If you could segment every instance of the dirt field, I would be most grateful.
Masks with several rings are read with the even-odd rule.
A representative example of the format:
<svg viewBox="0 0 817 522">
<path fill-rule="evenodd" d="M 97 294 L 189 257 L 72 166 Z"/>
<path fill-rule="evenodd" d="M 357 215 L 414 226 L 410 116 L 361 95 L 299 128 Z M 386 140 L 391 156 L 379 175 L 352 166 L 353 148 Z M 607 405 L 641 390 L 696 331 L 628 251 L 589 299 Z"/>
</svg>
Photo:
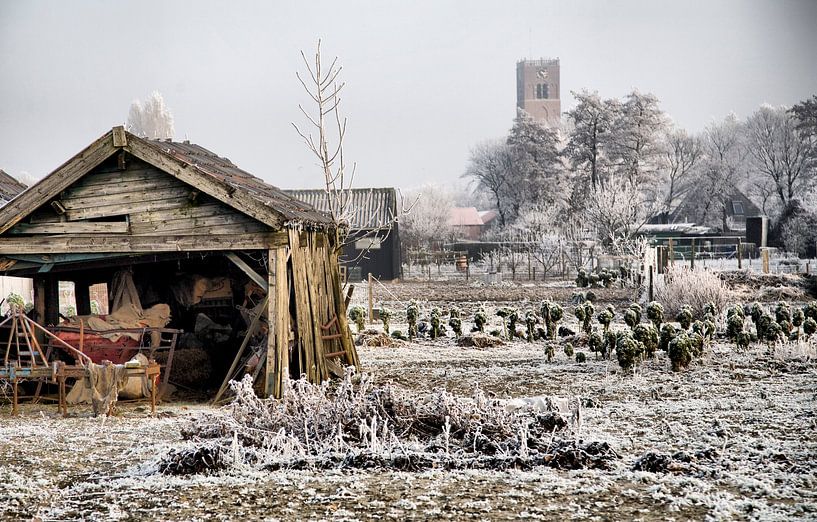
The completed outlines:
<svg viewBox="0 0 817 522">
<path fill-rule="evenodd" d="M 757 345 L 747 353 L 735 353 L 731 346 L 716 345 L 686 373 L 671 373 L 665 354 L 643 364 L 633 376 L 622 373 L 615 362 L 590 359 L 581 365 L 559 352 L 554 362 L 545 361 L 542 345 L 519 342 L 492 349 L 458 348 L 451 339 L 408 344 L 397 348 L 359 348 L 363 366 L 381 379 L 422 393 L 441 386 L 457 394 L 470 395 L 476 385 L 499 398 L 540 396 L 580 397 L 585 405 L 579 438 L 608 441 L 620 456 L 610 470 L 565 471 L 545 468 L 529 472 L 431 471 L 414 473 L 385 471 L 285 471 L 261 473 L 240 468 L 214 476 L 172 477 L 155 474 L 156 462 L 169 448 L 180 445 L 180 432 L 191 412 L 209 409 L 206 405 L 162 405 L 158 419 L 148 418 L 144 409 L 126 405 L 118 417 L 93 419 L 87 409 L 73 409 L 68 419 L 57 418 L 54 406 L 25 406 L 21 417 L 10 418 L 8 405 L 0 406 L 0 519 L 85 520 L 159 520 L 434 519 L 505 520 L 514 519 L 661 520 L 708 519 L 798 520 L 817 519 L 817 349 L 814 344 L 790 345 L 771 350 Z M 633 471 L 634 462 L 649 450 L 668 455 L 684 452 L 688 457 L 678 456 L 668 472 Z M 545 287 L 530 292 L 552 292 Z"/>
</svg>

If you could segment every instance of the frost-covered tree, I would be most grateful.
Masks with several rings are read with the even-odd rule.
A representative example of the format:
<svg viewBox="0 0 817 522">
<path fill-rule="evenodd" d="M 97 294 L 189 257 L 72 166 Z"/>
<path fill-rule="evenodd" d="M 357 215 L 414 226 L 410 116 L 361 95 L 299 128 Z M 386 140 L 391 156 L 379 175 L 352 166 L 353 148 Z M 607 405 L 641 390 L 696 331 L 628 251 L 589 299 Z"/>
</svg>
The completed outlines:
<svg viewBox="0 0 817 522">
<path fill-rule="evenodd" d="M 407 194 L 407 200 L 414 202 L 411 211 L 401 218 L 401 233 L 406 242 L 411 245 L 425 247 L 430 247 L 432 242 L 444 240 L 450 236 L 451 228 L 449 223 L 450 213 L 454 205 L 453 197 L 449 192 L 439 185 L 427 184 L 418 189 Z"/>
<path fill-rule="evenodd" d="M 815 175 L 811 167 L 813 148 L 809 141 L 803 138 L 798 128 L 798 119 L 784 107 L 774 107 L 764 104 L 747 119 L 746 136 L 751 167 L 757 178 L 768 183 L 774 191 L 782 208 L 786 208 L 798 194 L 810 189 L 815 183 Z"/>
<path fill-rule="evenodd" d="M 564 152 L 574 172 L 583 174 L 589 182 L 590 186 L 594 191 L 602 185 L 607 173 L 608 151 L 611 141 L 611 131 L 616 115 L 618 104 L 615 100 L 602 100 L 597 92 L 571 92 L 578 102 L 575 108 L 567 112 L 568 123 L 572 126 Z"/>
<path fill-rule="evenodd" d="M 615 251 L 619 251 L 623 248 L 622 243 L 630 240 L 653 213 L 654 207 L 637 184 L 625 179 L 611 179 L 604 188 L 587 198 L 586 204 L 583 214 L 586 224 L 596 231 L 598 238 L 602 244 Z"/>
<path fill-rule="evenodd" d="M 145 101 L 135 100 L 131 103 L 127 123 L 128 131 L 139 136 L 154 139 L 174 138 L 174 124 L 173 117 L 169 109 L 165 104 L 163 97 L 159 91 L 154 91 Z"/>
<path fill-rule="evenodd" d="M 470 178 L 475 185 L 475 190 L 483 190 L 489 193 L 498 213 L 501 227 L 504 227 L 509 220 L 509 193 L 512 189 L 509 185 L 511 181 L 512 152 L 510 146 L 503 142 L 495 141 L 483 143 L 472 149 L 467 167 L 463 177 Z"/>
<path fill-rule="evenodd" d="M 658 160 L 661 150 L 661 137 L 666 124 L 666 116 L 659 107 L 659 100 L 655 95 L 635 90 L 628 94 L 620 105 L 611 104 L 611 108 L 617 113 L 611 132 L 613 141 L 612 146 L 612 154 L 616 161 L 618 174 L 633 184 L 653 183 L 658 169 Z"/>
<path fill-rule="evenodd" d="M 675 205 L 693 186 L 695 169 L 703 157 L 703 147 L 699 138 L 688 134 L 685 130 L 676 128 L 669 131 L 665 136 L 660 158 L 661 162 L 662 180 L 664 184 L 663 195 L 663 211 L 667 213 L 671 212 Z"/>
</svg>

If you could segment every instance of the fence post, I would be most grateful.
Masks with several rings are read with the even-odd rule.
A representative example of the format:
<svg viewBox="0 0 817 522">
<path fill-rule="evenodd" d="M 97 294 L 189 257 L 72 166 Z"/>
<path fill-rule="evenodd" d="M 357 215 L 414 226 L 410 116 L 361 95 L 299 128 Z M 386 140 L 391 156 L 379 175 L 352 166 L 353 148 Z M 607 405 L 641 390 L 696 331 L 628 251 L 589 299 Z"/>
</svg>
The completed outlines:
<svg viewBox="0 0 817 522">
<path fill-rule="evenodd" d="M 690 268 L 694 270 L 695 260 L 695 239 L 691 237 L 691 241 L 690 262 Z"/>
<path fill-rule="evenodd" d="M 374 322 L 373 315 L 373 277 L 371 273 L 368 273 L 368 316 L 370 324 Z"/>
<path fill-rule="evenodd" d="M 668 243 L 668 252 L 669 264 L 671 267 L 674 263 L 674 242 L 672 238 L 669 238 Z"/>
<path fill-rule="evenodd" d="M 653 265 L 649 265 L 648 284 L 648 301 L 651 302 L 654 300 L 654 283 L 653 281 L 654 275 L 653 273 L 654 269 Z"/>
<path fill-rule="evenodd" d="M 761 250 L 762 266 L 762 271 L 765 275 L 769 273 L 769 253 L 768 249 L 765 248 Z"/>
<path fill-rule="evenodd" d="M 743 251 L 742 242 L 739 238 L 738 240 L 737 249 L 737 256 L 738 270 L 742 269 L 742 253 Z"/>
</svg>

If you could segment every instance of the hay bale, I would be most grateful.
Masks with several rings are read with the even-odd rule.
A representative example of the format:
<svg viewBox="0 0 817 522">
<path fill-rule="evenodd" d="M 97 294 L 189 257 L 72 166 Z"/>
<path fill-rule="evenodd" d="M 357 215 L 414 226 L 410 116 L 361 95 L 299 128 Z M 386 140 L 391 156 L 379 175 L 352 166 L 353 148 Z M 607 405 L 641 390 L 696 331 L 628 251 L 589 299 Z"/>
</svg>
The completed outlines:
<svg viewBox="0 0 817 522">
<path fill-rule="evenodd" d="M 177 384 L 188 387 L 199 388 L 206 386 L 212 374 L 213 369 L 211 359 L 207 352 L 201 349 L 193 348 L 179 349 L 175 350 L 170 373 L 170 381 Z M 156 354 L 156 360 L 161 364 L 165 364 L 167 360 L 167 352 L 161 352 Z"/>
<path fill-rule="evenodd" d="M 406 344 L 404 341 L 394 338 L 389 335 L 379 331 L 370 329 L 367 329 L 359 334 L 356 340 L 356 344 L 360 346 L 375 347 L 398 347 Z"/>
<path fill-rule="evenodd" d="M 475 333 L 473 334 L 463 335 L 457 339 L 457 345 L 463 347 L 487 348 L 492 347 L 503 346 L 506 344 L 500 338 L 480 333 Z"/>
</svg>

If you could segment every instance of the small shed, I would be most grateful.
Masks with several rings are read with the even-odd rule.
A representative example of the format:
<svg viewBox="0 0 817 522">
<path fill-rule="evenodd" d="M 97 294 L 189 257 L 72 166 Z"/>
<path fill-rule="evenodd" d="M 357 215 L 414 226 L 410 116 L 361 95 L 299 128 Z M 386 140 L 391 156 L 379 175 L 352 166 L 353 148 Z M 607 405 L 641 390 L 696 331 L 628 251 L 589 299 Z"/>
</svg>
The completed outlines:
<svg viewBox="0 0 817 522">
<path fill-rule="evenodd" d="M 33 278 L 35 314 L 40 322 L 52 325 L 58 323 L 59 281 L 74 281 L 78 314 L 90 314 L 89 286 L 100 283 L 110 285 L 115 275 L 127 267 L 143 300 L 174 302 L 172 287 L 181 279 L 202 274 L 233 282 L 220 290 L 221 307 L 228 312 L 255 290 L 260 294 L 255 314 L 265 325 L 265 347 L 260 356 L 264 369 L 259 377 L 264 395 L 281 396 L 285 377 L 306 375 L 311 382 L 320 382 L 343 370 L 340 366 L 360 364 L 348 328 L 340 278 L 334 226 L 328 215 L 268 184 L 207 149 L 188 142 L 143 139 L 125 131 L 124 127 L 115 127 L 0 209 L 0 274 Z M 175 321 L 192 316 L 179 304 L 171 307 Z"/>
<path fill-rule="evenodd" d="M 401 268 L 401 253 L 399 225 L 396 219 L 397 213 L 397 196 L 395 188 L 353 188 L 345 191 L 348 207 L 351 212 L 348 237 L 341 256 L 341 263 L 346 266 L 348 281 L 359 281 L 366 278 L 369 273 L 380 280 L 392 280 L 400 278 Z M 283 192 L 322 211 L 327 211 L 329 207 L 327 192 L 322 189 L 288 189 Z"/>
</svg>

